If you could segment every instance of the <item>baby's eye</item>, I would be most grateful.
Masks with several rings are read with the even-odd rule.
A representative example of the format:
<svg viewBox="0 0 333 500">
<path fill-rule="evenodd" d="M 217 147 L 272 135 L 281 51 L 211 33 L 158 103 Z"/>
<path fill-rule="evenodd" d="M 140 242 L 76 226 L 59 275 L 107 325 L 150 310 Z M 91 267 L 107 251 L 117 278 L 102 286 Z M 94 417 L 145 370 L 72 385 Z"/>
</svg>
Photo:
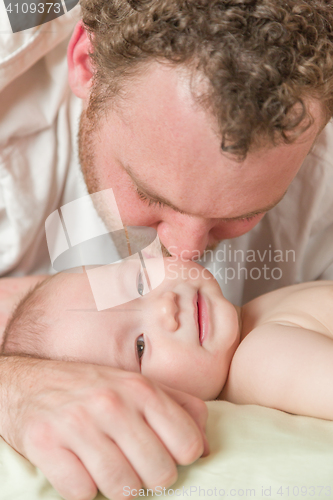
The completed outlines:
<svg viewBox="0 0 333 500">
<path fill-rule="evenodd" d="M 143 334 L 139 336 L 136 341 L 137 350 L 139 361 L 140 361 L 144 353 L 145 343 L 144 339 Z"/>
<path fill-rule="evenodd" d="M 138 275 L 137 284 L 137 288 L 139 295 L 143 296 L 144 292 L 144 286 L 143 275 L 141 271 L 140 271 Z"/>
</svg>

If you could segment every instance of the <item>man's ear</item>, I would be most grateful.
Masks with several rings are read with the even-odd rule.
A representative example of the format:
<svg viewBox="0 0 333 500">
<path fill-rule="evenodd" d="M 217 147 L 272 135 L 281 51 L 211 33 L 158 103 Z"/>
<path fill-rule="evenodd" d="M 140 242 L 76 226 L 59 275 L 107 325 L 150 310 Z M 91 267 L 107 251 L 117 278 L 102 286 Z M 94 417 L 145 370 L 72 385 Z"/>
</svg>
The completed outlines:
<svg viewBox="0 0 333 500">
<path fill-rule="evenodd" d="M 93 69 L 90 61 L 89 52 L 92 52 L 92 47 L 86 31 L 83 26 L 81 20 L 76 26 L 69 43 L 67 54 L 69 81 L 70 86 L 74 94 L 81 99 L 86 100 L 89 98 L 90 89 L 92 85 Z"/>
</svg>

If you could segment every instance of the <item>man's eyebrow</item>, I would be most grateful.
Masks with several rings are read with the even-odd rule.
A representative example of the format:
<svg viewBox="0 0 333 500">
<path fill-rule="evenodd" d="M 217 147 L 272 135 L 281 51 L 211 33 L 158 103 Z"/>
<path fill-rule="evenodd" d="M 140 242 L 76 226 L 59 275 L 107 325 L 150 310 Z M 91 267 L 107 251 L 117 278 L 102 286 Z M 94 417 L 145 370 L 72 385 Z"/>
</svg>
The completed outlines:
<svg viewBox="0 0 333 500">
<path fill-rule="evenodd" d="M 188 212 L 185 212 L 177 207 L 167 199 L 155 193 L 143 182 L 139 180 L 129 165 L 123 166 L 123 167 L 133 182 L 137 190 L 150 200 L 155 203 L 167 206 L 173 210 L 179 213 L 191 216 L 196 216 Z M 282 196 L 276 201 L 266 207 L 235 217 L 221 218 L 219 219 L 227 221 L 232 220 L 237 220 L 249 218 L 269 211 L 281 202 L 287 191 L 287 189 Z"/>
</svg>

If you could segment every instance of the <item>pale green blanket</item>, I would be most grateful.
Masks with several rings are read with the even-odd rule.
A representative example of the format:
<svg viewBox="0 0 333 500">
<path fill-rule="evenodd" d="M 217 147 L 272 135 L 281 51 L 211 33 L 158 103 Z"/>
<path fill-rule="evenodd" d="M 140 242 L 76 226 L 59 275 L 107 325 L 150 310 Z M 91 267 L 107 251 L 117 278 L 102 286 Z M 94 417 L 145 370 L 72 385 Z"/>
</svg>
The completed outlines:
<svg viewBox="0 0 333 500">
<path fill-rule="evenodd" d="M 179 479 L 170 491 L 157 493 L 162 498 L 185 498 L 200 499 L 204 498 L 225 499 L 271 498 L 275 500 L 316 499 L 333 499 L 333 422 L 311 418 L 289 415 L 279 411 L 255 406 L 238 406 L 224 402 L 209 402 L 208 438 L 211 448 L 211 456 L 199 460 L 191 466 L 179 468 Z M 0 500 L 61 500 L 40 472 L 1 440 L 0 445 Z M 105 499 L 99 494 L 98 500 Z"/>
</svg>

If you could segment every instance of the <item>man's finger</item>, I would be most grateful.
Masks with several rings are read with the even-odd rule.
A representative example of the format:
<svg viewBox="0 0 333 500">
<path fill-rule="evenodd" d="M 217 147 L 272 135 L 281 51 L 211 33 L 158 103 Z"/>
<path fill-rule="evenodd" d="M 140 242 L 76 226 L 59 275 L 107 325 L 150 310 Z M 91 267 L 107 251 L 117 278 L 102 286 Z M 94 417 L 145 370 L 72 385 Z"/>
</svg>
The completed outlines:
<svg viewBox="0 0 333 500">
<path fill-rule="evenodd" d="M 170 392 L 171 397 L 164 392 L 164 385 L 158 392 L 158 398 L 147 398 L 144 407 L 144 416 L 148 424 L 160 438 L 166 448 L 177 463 L 181 465 L 187 465 L 193 462 L 201 456 L 204 451 L 204 441 L 203 437 L 204 433 L 202 427 L 205 420 L 206 410 L 202 401 L 185 394 L 178 394 L 177 396 L 181 403 L 178 403 Z M 180 405 L 184 405 L 188 397 L 187 411 Z"/>
<path fill-rule="evenodd" d="M 75 454 L 68 450 L 60 447 L 58 448 L 51 448 L 48 453 L 44 454 L 41 460 L 38 461 L 39 467 L 43 473 L 48 479 L 53 486 L 65 500 L 93 500 L 97 493 L 97 488 L 95 483 L 85 467 Z"/>
<path fill-rule="evenodd" d="M 170 486 L 177 480 L 177 469 L 173 459 L 169 452 L 167 447 L 146 422 L 138 412 L 137 416 L 132 414 L 130 419 L 124 418 L 122 423 L 117 422 L 117 432 L 115 433 L 114 428 L 110 429 L 112 437 L 123 452 L 141 478 L 144 485 L 149 488 L 154 488 L 157 486 Z"/>
<path fill-rule="evenodd" d="M 82 461 L 86 468 L 93 478 L 99 490 L 108 498 L 112 498 L 112 500 L 120 500 L 124 498 L 124 487 L 128 487 L 131 491 L 134 489 L 140 489 L 142 485 L 142 481 L 120 449 L 107 435 L 92 426 L 87 426 L 86 431 L 83 436 L 80 432 L 68 436 L 68 442 L 72 450 Z"/>
<path fill-rule="evenodd" d="M 201 432 L 202 437 L 204 445 L 204 449 L 202 455 L 204 457 L 209 455 L 209 444 L 206 435 L 206 427 L 208 416 L 208 411 L 207 406 L 204 401 L 198 398 L 192 396 L 180 391 L 173 389 L 161 384 L 161 388 L 179 404 L 193 419 L 197 424 Z"/>
</svg>

